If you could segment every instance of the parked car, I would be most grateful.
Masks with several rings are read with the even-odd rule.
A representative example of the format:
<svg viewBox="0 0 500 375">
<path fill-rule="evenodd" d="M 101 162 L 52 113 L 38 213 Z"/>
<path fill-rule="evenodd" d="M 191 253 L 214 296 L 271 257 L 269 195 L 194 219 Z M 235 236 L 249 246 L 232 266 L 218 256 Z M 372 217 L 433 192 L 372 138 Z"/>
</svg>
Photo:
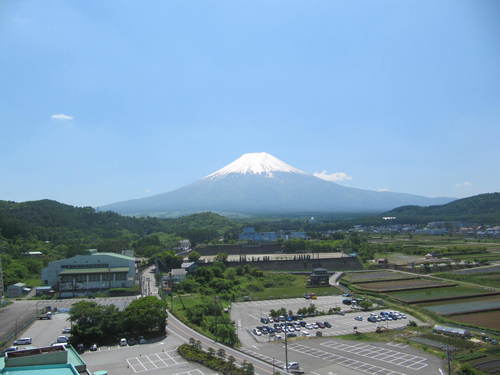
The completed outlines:
<svg viewBox="0 0 500 375">
<path fill-rule="evenodd" d="M 139 344 L 146 344 L 146 341 L 144 337 L 142 336 L 140 336 L 139 339 Z"/>
<path fill-rule="evenodd" d="M 84 345 L 82 343 L 78 343 L 77 346 L 77 350 L 79 353 L 83 353 L 84 351 Z"/>
<path fill-rule="evenodd" d="M 316 322 L 316 324 L 319 328 L 324 329 L 325 327 L 325 325 L 321 322 Z"/>
<path fill-rule="evenodd" d="M 333 326 L 328 322 L 326 321 L 323 323 L 326 328 L 330 328 Z"/>
<path fill-rule="evenodd" d="M 295 369 L 299 369 L 299 367 L 300 367 L 298 362 L 289 362 L 288 365 L 288 369 L 290 370 Z M 285 371 L 287 369 L 286 364 L 284 367 Z"/>
<path fill-rule="evenodd" d="M 363 319 L 363 317 L 361 316 L 356 316 L 354 319 L 357 321 L 362 321 Z"/>
<path fill-rule="evenodd" d="M 121 338 L 119 342 L 119 345 L 122 346 L 127 346 L 128 344 L 127 339 L 123 338 Z"/>
<path fill-rule="evenodd" d="M 67 343 L 69 342 L 69 338 L 68 336 L 60 335 L 62 336 L 58 336 L 56 342 L 59 343 Z"/>
<path fill-rule="evenodd" d="M 262 334 L 262 333 L 259 329 L 255 328 L 253 331 L 253 333 L 257 336 L 261 336 Z"/>
<path fill-rule="evenodd" d="M 264 324 L 268 324 L 269 322 L 269 320 L 267 318 L 263 317 L 260 319 L 260 322 Z"/>
<path fill-rule="evenodd" d="M 131 346 L 135 345 L 139 342 L 136 339 L 132 338 L 131 337 L 128 341 L 128 345 Z"/>
<path fill-rule="evenodd" d="M 32 338 L 27 337 L 25 338 L 20 338 L 14 341 L 13 345 L 30 345 L 32 342 Z"/>
<path fill-rule="evenodd" d="M 62 333 L 67 334 L 71 333 L 71 328 L 69 327 L 67 327 L 63 329 L 62 332 Z"/>
<path fill-rule="evenodd" d="M 90 346 L 90 351 L 97 351 L 98 348 L 97 343 L 96 345 L 95 343 Z"/>
<path fill-rule="evenodd" d="M 303 330 L 302 332 L 302 336 L 309 336 L 310 334 L 310 332 L 306 330 Z"/>
<path fill-rule="evenodd" d="M 7 353 L 17 351 L 18 349 L 18 347 L 16 346 L 11 346 L 4 350 L 4 356 Z"/>
<path fill-rule="evenodd" d="M 375 323 L 376 321 L 377 323 L 377 317 L 375 316 L 371 316 L 367 318 L 367 321 Z"/>
</svg>

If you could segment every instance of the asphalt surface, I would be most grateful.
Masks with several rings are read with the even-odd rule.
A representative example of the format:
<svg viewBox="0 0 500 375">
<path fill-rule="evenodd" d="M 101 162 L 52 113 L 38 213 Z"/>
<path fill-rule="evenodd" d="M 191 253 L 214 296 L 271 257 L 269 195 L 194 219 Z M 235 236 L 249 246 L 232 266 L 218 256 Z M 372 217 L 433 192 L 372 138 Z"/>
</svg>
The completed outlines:
<svg viewBox="0 0 500 375">
<path fill-rule="evenodd" d="M 22 337 L 32 337 L 32 346 L 40 347 L 49 346 L 57 341 L 57 337 L 62 335 L 69 336 L 69 334 L 63 334 L 62 331 L 65 327 L 70 327 L 70 322 L 66 320 L 69 318 L 69 314 L 65 313 L 59 313 L 53 315 L 51 320 L 37 320 L 27 329 L 22 333 Z"/>
<path fill-rule="evenodd" d="M 312 304 L 316 305 L 319 310 L 327 310 L 331 307 L 341 307 L 342 311 L 351 311 L 349 306 L 342 304 L 343 296 L 328 296 L 326 297 L 320 297 L 316 300 L 308 300 L 301 298 L 233 303 L 231 309 L 231 317 L 236 323 L 239 338 L 244 347 L 250 347 L 257 343 L 265 343 L 274 339 L 268 335 L 256 336 L 251 332 L 255 327 L 264 325 L 260 322 L 260 317 L 268 317 L 270 309 L 278 309 L 284 306 L 287 310 L 292 309 L 295 313 L 299 308 L 308 306 Z M 370 314 L 369 312 L 356 311 L 343 315 L 326 315 L 302 319 L 309 323 L 328 321 L 332 326 L 331 328 L 317 329 L 313 329 L 307 330 L 311 336 L 315 335 L 317 331 L 321 332 L 323 336 L 336 336 L 354 333 L 354 327 L 357 327 L 357 332 L 373 332 L 380 326 L 391 329 L 398 328 L 406 326 L 409 320 L 414 320 L 421 325 L 421 322 L 414 317 L 408 316 L 407 319 L 374 323 L 366 321 Z M 364 320 L 358 321 L 353 318 L 360 315 Z M 378 314 L 382 310 L 372 311 Z"/>
<path fill-rule="evenodd" d="M 293 339 L 288 341 L 288 361 L 294 361 L 299 362 L 301 370 L 314 375 L 369 375 L 373 374 L 388 375 L 424 375 L 439 374 L 439 369 L 444 369 L 444 362 L 440 359 L 400 343 L 387 343 L 351 341 L 326 338 L 312 338 L 310 339 Z M 285 363 L 285 348 L 284 343 L 255 344 L 251 349 L 247 348 L 242 349 L 247 353 L 273 363 L 278 367 L 283 367 Z"/>
</svg>

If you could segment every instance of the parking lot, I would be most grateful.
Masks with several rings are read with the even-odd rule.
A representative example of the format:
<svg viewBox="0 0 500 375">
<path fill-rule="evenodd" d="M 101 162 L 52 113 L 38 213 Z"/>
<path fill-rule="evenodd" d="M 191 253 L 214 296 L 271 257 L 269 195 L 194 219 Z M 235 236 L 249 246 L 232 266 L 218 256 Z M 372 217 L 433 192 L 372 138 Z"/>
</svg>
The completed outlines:
<svg viewBox="0 0 500 375">
<path fill-rule="evenodd" d="M 255 327 L 263 325 L 260 320 L 261 317 L 267 317 L 271 309 L 278 309 L 284 306 L 287 311 L 291 310 L 295 313 L 299 308 L 306 307 L 312 303 L 317 306 L 318 310 L 327 310 L 332 307 L 339 307 L 343 310 L 347 311 L 351 311 L 350 306 L 342 304 L 343 296 L 328 296 L 326 297 L 319 297 L 315 300 L 307 300 L 303 298 L 258 301 L 234 303 L 231 308 L 231 317 L 236 323 L 238 331 L 238 335 L 243 346 L 250 347 L 257 343 L 266 343 L 275 339 L 269 335 L 257 336 L 251 332 Z M 318 330 L 325 336 L 336 336 L 354 333 L 354 327 L 360 332 L 372 332 L 376 330 L 378 326 L 390 329 L 403 327 L 408 324 L 408 320 L 414 320 L 418 323 L 422 323 L 413 317 L 409 316 L 405 319 L 379 322 L 375 323 L 369 322 L 366 319 L 370 316 L 370 312 L 355 311 L 344 315 L 326 315 L 303 319 L 306 323 L 323 322 L 327 321 L 331 324 L 331 328 L 317 329 L 308 329 L 309 335 L 314 336 Z M 358 316 L 362 317 L 361 321 L 354 320 Z M 372 311 L 377 314 L 383 310 Z"/>
<path fill-rule="evenodd" d="M 362 342 L 322 338 L 301 340 L 293 340 L 288 343 L 288 362 L 294 361 L 299 362 L 301 370 L 314 375 L 370 375 L 374 374 L 381 375 L 410 375 L 415 374 L 422 375 L 439 374 L 439 369 L 444 369 L 444 364 L 441 359 L 416 350 L 404 344 L 390 343 Z M 278 367 L 283 368 L 285 363 L 284 344 L 275 342 L 264 344 L 256 344 L 251 348 L 243 348 L 244 351 L 270 363 L 274 363 Z"/>
</svg>

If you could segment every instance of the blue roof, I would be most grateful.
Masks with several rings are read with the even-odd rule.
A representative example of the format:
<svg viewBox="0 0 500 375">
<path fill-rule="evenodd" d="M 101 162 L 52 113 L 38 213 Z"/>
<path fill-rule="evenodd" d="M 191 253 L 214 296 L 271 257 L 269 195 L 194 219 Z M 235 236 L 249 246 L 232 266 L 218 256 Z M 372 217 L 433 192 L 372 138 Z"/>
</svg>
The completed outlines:
<svg viewBox="0 0 500 375">
<path fill-rule="evenodd" d="M 34 290 L 49 290 L 53 288 L 50 286 L 39 286 L 34 288 L 36 289 Z"/>
</svg>

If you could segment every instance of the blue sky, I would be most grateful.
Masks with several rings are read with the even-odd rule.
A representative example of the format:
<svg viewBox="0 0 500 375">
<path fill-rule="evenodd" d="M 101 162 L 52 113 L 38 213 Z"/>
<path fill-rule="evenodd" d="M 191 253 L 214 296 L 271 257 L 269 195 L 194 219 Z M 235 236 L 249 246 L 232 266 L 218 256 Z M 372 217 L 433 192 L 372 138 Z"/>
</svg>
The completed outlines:
<svg viewBox="0 0 500 375">
<path fill-rule="evenodd" d="M 0 5 L 0 199 L 21 201 L 48 198 L 72 204 L 93 206 L 165 192 L 194 181 L 233 161 L 243 153 L 265 151 L 307 172 L 343 173 L 349 178 L 338 182 L 360 188 L 383 189 L 432 196 L 464 196 L 500 190 L 500 1 L 492 0 L 295 1 L 291 0 L 137 1 L 89 0 L 41 1 L 3 0 Z"/>
</svg>

